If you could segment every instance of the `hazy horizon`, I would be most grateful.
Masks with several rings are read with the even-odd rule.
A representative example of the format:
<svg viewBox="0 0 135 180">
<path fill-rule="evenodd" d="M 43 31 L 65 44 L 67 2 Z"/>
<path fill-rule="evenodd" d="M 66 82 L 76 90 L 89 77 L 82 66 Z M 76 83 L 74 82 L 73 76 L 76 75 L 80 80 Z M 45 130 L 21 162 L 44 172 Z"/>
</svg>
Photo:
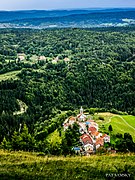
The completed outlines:
<svg viewBox="0 0 135 180">
<path fill-rule="evenodd" d="M 24 9 L 10 10 L 1 10 L 0 8 L 0 11 L 61 11 L 66 10 L 64 11 L 68 10 L 66 11 L 77 10 L 100 10 L 109 9 L 107 10 L 112 9 L 135 9 L 135 7 L 101 7 L 103 8 L 97 7 L 93 7 L 91 8 L 68 8 L 54 9 Z"/>
<path fill-rule="evenodd" d="M 59 10 L 84 9 L 93 9 L 112 8 L 135 8 L 135 0 L 129 0 L 125 2 L 122 0 L 114 0 L 110 2 L 111 1 L 105 0 L 82 0 L 84 1 L 78 0 L 57 0 L 45 0 L 47 1 L 41 0 L 31 0 L 27 1 L 27 0 L 20 1 L 16 0 L 12 0 L 12 2 L 9 1 L 11 0 L 4 0 L 4 2 L 1 2 L 0 11 L 11 11 L 34 10 Z"/>
</svg>

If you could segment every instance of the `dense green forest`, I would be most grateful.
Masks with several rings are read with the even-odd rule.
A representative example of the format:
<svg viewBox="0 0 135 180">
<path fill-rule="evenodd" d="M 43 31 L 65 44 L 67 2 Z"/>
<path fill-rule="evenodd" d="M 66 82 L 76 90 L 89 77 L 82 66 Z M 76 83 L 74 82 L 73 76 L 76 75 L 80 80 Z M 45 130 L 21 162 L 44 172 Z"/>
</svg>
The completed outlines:
<svg viewBox="0 0 135 180">
<path fill-rule="evenodd" d="M 4 141 L 6 147 L 7 141 L 11 141 L 13 149 L 32 150 L 34 145 L 34 149 L 42 151 L 42 145 L 47 143 L 44 140 L 46 136 L 58 128 L 60 129 L 65 118 L 72 114 L 73 111 L 81 106 L 88 108 L 104 108 L 105 111 L 115 109 L 135 115 L 135 29 L 122 28 L 112 29 L 97 29 L 93 30 L 87 29 L 62 29 L 42 30 L 18 29 L 0 30 L 0 142 Z M 30 143 L 30 147 L 18 146 L 15 143 L 14 138 L 20 138 L 25 139 Z M 28 108 L 23 107 L 25 112 L 19 114 L 14 113 L 21 110 L 19 103 L 21 100 Z M 19 136 L 19 130 L 21 123 L 23 126 L 21 134 Z M 15 76 L 9 76 L 9 72 L 14 72 Z M 35 145 L 36 140 L 38 140 L 39 145 Z M 28 137 L 24 137 L 24 131 L 27 136 Z"/>
</svg>

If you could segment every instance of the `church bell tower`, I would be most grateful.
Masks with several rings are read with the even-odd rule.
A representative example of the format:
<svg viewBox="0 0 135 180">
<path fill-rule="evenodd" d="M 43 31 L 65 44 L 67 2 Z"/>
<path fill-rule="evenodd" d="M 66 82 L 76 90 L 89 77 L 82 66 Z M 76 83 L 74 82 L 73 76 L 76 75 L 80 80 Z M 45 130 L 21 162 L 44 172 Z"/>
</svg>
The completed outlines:
<svg viewBox="0 0 135 180">
<path fill-rule="evenodd" d="M 80 109 L 80 114 L 83 114 L 83 110 L 82 105 Z"/>
</svg>

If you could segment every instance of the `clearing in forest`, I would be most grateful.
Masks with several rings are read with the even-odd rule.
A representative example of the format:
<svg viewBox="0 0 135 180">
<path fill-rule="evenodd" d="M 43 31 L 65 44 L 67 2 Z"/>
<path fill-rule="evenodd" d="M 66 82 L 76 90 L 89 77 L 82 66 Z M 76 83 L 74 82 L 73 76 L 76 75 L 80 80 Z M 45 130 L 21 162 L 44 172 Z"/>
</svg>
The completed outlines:
<svg viewBox="0 0 135 180">
<path fill-rule="evenodd" d="M 1 80 L 5 81 L 11 79 L 17 80 L 18 79 L 17 74 L 18 74 L 22 71 L 18 70 L 16 71 L 12 71 L 7 73 L 1 74 L 0 75 L 0 81 L 3 81 Z"/>
<path fill-rule="evenodd" d="M 99 113 L 94 116 L 94 119 L 95 117 L 97 123 L 98 123 L 100 128 L 104 131 L 108 131 L 109 124 L 110 126 L 111 124 L 113 129 L 112 133 L 115 134 L 120 133 L 122 134 L 127 133 L 132 134 L 130 135 L 134 138 L 133 139 L 135 143 L 135 116 L 129 115 L 118 115 L 110 113 L 106 112 L 108 113 Z M 105 119 L 103 120 L 99 120 L 99 117 L 103 117 Z"/>
</svg>

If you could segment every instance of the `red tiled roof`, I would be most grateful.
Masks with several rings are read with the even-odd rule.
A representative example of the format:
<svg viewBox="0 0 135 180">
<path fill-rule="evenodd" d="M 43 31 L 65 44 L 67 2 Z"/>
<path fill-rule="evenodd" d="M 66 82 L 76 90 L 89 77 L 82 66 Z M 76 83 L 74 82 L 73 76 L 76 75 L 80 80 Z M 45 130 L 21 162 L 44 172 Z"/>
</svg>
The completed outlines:
<svg viewBox="0 0 135 180">
<path fill-rule="evenodd" d="M 98 130 L 94 127 L 89 127 L 88 130 L 90 132 L 96 132 Z"/>
<path fill-rule="evenodd" d="M 90 133 L 94 136 L 98 136 L 100 133 L 97 131 L 93 132 Z"/>
<path fill-rule="evenodd" d="M 89 122 L 94 122 L 94 120 L 86 120 Z"/>
<path fill-rule="evenodd" d="M 96 141 L 96 145 L 100 144 L 102 147 L 104 144 L 103 138 L 98 138 Z"/>
<path fill-rule="evenodd" d="M 86 118 L 86 114 L 85 116 L 82 112 L 81 114 L 77 115 L 77 118 L 80 118 L 82 115 L 85 119 Z"/>
<path fill-rule="evenodd" d="M 77 114 L 77 118 L 78 118 L 83 114 L 79 114 L 78 116 Z"/>
<path fill-rule="evenodd" d="M 93 144 L 91 137 L 87 134 L 84 134 L 80 137 L 82 141 L 85 145 L 89 143 L 92 144 Z"/>
<path fill-rule="evenodd" d="M 74 117 L 70 117 L 69 120 L 71 121 L 75 121 L 77 119 Z"/>
<path fill-rule="evenodd" d="M 106 137 L 107 136 L 109 135 L 105 134 L 101 136 L 103 137 L 102 138 Z"/>
</svg>

